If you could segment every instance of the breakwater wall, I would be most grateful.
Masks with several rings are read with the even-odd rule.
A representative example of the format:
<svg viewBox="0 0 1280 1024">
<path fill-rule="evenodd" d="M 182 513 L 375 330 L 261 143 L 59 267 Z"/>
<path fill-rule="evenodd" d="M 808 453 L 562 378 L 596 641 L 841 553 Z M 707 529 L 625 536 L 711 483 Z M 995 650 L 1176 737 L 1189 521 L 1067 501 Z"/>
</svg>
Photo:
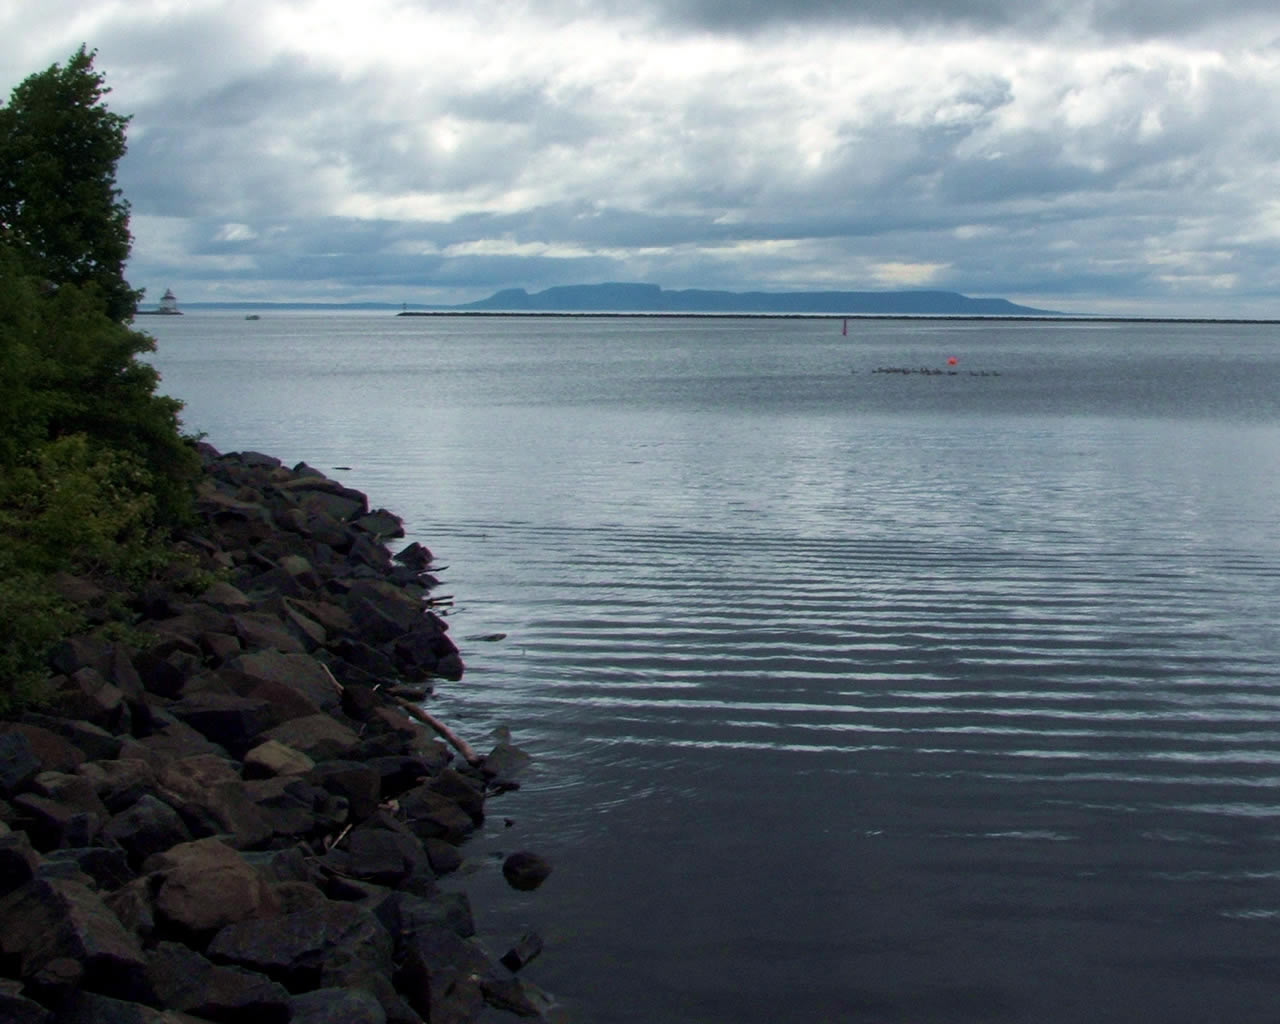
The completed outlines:
<svg viewBox="0 0 1280 1024">
<path fill-rule="evenodd" d="M 176 564 L 140 591 L 68 576 L 58 586 L 91 622 L 116 621 L 122 603 L 132 612 L 128 630 L 100 628 L 65 642 L 51 655 L 50 703 L 0 724 L 0 1020 L 29 1024 L 228 1021 L 273 1024 L 445 1024 L 555 1019 L 554 1001 L 518 974 L 542 947 L 536 935 L 515 936 L 502 957 L 478 944 L 466 891 L 440 882 L 462 865 L 462 843 L 483 822 L 488 798 L 519 786 L 515 776 L 528 757 L 507 741 L 479 752 L 424 709 L 436 681 L 461 679 L 463 663 L 447 629 L 429 549 L 413 543 L 393 555 L 385 542 L 405 536 L 399 519 L 316 469 L 253 453 L 222 454 L 202 444 L 204 467 L 193 526 L 179 539 Z M 502 867 L 511 886 L 536 889 L 551 868 L 533 851 L 518 851 Z"/>
</svg>

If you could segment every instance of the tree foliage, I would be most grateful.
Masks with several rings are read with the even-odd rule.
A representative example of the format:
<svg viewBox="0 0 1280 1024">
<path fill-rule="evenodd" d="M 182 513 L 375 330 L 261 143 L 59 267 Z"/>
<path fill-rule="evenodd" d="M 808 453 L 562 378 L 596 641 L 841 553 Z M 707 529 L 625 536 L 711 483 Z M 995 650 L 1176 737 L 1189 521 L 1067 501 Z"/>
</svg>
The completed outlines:
<svg viewBox="0 0 1280 1024">
<path fill-rule="evenodd" d="M 115 186 L 115 163 L 122 154 L 125 119 L 104 109 L 102 78 L 91 69 L 93 56 L 82 48 L 68 62 L 25 80 L 0 114 L 0 709 L 29 692 L 42 673 L 44 651 L 77 622 L 74 610 L 60 600 L 52 582 L 59 573 L 86 575 L 118 585 L 134 583 L 166 559 L 166 532 L 189 514 L 199 458 L 179 427 L 180 402 L 157 393 L 158 373 L 141 356 L 154 348 L 153 340 L 126 325 L 138 298 L 122 275 L 129 252 L 128 209 Z"/>
<path fill-rule="evenodd" d="M 57 284 L 94 285 L 102 292 L 109 317 L 121 323 L 133 317 L 140 296 L 124 278 L 124 265 L 130 252 L 129 207 L 116 184 L 116 165 L 126 151 L 125 131 L 129 118 L 107 110 L 102 98 L 110 91 L 92 64 L 96 54 L 82 47 L 63 65 L 56 64 L 27 78 L 13 90 L 9 103 L 0 109 L 0 234 L 24 262 L 27 271 Z"/>
</svg>

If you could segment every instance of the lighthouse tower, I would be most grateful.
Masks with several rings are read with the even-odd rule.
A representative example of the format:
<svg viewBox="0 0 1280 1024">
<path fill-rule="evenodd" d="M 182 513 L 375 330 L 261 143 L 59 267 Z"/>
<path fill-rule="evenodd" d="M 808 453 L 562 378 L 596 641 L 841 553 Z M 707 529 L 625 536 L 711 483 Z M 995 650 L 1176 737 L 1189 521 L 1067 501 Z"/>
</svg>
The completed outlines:
<svg viewBox="0 0 1280 1024">
<path fill-rule="evenodd" d="M 177 306 L 177 300 L 170 288 L 166 289 L 160 301 L 158 312 L 162 314 L 167 314 L 171 315 L 181 313 Z"/>
</svg>

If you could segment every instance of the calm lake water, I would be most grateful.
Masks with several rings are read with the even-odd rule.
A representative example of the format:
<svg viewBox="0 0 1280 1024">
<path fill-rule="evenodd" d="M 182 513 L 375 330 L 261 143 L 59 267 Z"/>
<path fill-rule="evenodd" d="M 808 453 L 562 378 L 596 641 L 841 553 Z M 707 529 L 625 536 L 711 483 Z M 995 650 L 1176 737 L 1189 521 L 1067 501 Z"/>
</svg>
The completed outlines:
<svg viewBox="0 0 1280 1024">
<path fill-rule="evenodd" d="M 1235 325 L 878 321 L 800 320 L 433 318 L 195 313 L 147 320 L 166 391 L 187 402 L 186 423 L 224 451 L 251 448 L 320 467 L 404 517 L 410 535 L 436 551 L 468 673 L 433 705 L 476 743 L 503 722 L 537 759 L 520 791 L 492 800 L 489 826 L 468 848 L 479 929 L 498 955 L 530 927 L 547 943 L 525 976 L 554 993 L 577 1024 L 777 1024 L 781 1022 L 1262 1022 L 1280 1018 L 1280 327 Z M 497 857 L 522 846 L 543 852 L 556 872 L 532 895 L 506 889 Z M 954 356 L 956 373 L 876 373 L 879 368 L 944 369 Z"/>
</svg>

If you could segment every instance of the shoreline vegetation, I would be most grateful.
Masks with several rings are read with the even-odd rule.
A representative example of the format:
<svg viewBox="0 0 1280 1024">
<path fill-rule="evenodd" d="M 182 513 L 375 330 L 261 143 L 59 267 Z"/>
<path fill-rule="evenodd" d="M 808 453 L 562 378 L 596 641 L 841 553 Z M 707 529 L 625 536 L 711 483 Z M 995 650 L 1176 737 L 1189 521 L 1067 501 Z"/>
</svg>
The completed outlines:
<svg viewBox="0 0 1280 1024">
<path fill-rule="evenodd" d="M 49 1024 L 65 1021 L 255 1021 L 303 1024 L 458 1024 L 555 1018 L 553 1000 L 517 974 L 542 948 L 536 934 L 511 935 L 511 949 L 497 959 L 479 945 L 466 892 L 444 881 L 463 864 L 463 842 L 483 822 L 487 800 L 515 788 L 527 755 L 503 738 L 482 755 L 421 707 L 436 680 L 460 680 L 464 667 L 443 618 L 451 599 L 437 595 L 431 552 L 415 542 L 392 556 L 384 541 L 404 536 L 400 519 L 316 470 L 252 452 L 221 454 L 203 443 L 194 519 L 176 536 L 171 564 L 138 588 L 115 580 L 62 573 L 55 586 L 95 628 L 67 638 L 51 651 L 43 702 L 0 724 L 0 1019 Z M 551 869 L 535 852 L 519 850 L 502 865 L 510 886 L 535 889 Z M 122 606 L 132 610 L 126 637 L 116 628 Z"/>
<path fill-rule="evenodd" d="M 315 469 L 251 452 L 224 455 L 182 432 L 179 401 L 158 394 L 156 369 L 137 358 L 156 344 L 129 326 L 141 296 L 122 276 L 130 248 L 129 209 L 114 181 L 128 118 L 106 110 L 103 78 L 83 45 L 71 58 L 21 82 L 0 111 L 0 1008 L 0 1020 L 32 1024 L 239 1024 L 446 1024 L 551 1019 L 555 1002 L 517 974 L 543 947 L 535 933 L 517 937 L 498 961 L 479 945 L 466 892 L 449 880 L 463 864 L 462 842 L 483 823 L 487 799 L 512 790 L 527 756 L 503 737 L 482 754 L 423 707 L 436 680 L 459 681 L 464 666 L 446 626 L 430 551 L 415 542 L 392 556 L 384 542 L 405 536 L 400 519 Z M 502 872 L 513 889 L 534 890 L 551 872 L 546 860 L 526 849 L 507 857 Z"/>
</svg>

